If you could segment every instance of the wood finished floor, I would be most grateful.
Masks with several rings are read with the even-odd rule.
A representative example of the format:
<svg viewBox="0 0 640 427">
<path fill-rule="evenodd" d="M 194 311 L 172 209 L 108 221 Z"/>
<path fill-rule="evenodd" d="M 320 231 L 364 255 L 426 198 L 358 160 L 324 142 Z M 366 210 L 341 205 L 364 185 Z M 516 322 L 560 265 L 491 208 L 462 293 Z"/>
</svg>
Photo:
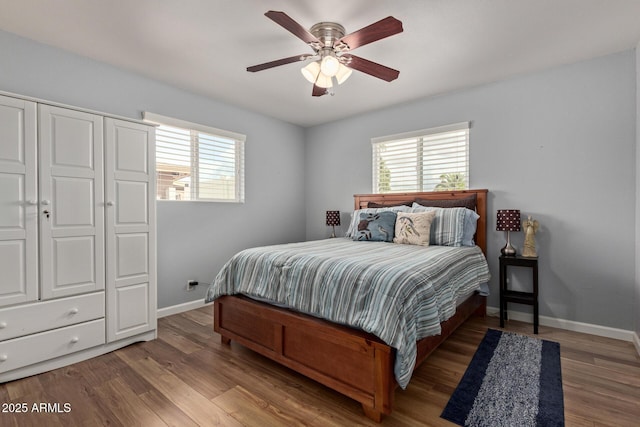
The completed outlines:
<svg viewBox="0 0 640 427">
<path fill-rule="evenodd" d="M 236 426 L 378 426 L 363 416 L 359 404 L 233 343 L 230 347 L 220 344 L 219 336 L 212 331 L 212 306 L 159 319 L 159 339 L 134 345 L 87 361 L 46 373 L 0 385 L 0 403 L 48 403 L 71 404 L 71 413 L 0 413 L 0 426 L 204 426 L 213 425 Z M 545 327 L 541 327 L 539 337 L 560 342 L 566 426 L 638 426 L 640 422 L 640 359 L 631 343 Z M 397 390 L 394 412 L 383 420 L 382 426 L 438 426 L 453 425 L 438 417 L 458 383 L 488 327 L 499 329 L 497 318 L 469 320 L 417 370 L 407 390 Z M 511 321 L 506 330 L 531 333 L 532 325 Z"/>
</svg>

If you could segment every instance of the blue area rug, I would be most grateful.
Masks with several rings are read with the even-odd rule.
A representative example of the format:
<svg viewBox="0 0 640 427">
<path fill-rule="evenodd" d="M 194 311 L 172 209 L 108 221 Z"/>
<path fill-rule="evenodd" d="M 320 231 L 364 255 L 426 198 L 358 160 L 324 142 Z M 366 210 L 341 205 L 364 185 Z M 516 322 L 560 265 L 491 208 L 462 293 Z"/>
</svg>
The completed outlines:
<svg viewBox="0 0 640 427">
<path fill-rule="evenodd" d="M 564 426 L 564 411 L 560 356 L 560 347 L 558 343 L 517 334 L 489 329 L 474 356 L 462 379 L 441 415 L 445 419 L 462 426 Z"/>
</svg>

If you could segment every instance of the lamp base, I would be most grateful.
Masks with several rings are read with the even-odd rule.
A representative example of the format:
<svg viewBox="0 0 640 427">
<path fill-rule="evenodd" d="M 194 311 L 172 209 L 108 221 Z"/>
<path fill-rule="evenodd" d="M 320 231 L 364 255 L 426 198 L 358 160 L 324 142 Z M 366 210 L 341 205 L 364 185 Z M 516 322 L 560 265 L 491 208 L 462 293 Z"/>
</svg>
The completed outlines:
<svg viewBox="0 0 640 427">
<path fill-rule="evenodd" d="M 514 247 L 508 243 L 506 246 L 501 249 L 501 252 L 503 256 L 516 256 L 516 251 Z"/>
<path fill-rule="evenodd" d="M 505 256 L 516 256 L 516 249 L 511 245 L 510 238 L 510 233 L 511 232 L 507 231 L 507 240 L 506 244 L 501 250 L 502 255 Z"/>
</svg>

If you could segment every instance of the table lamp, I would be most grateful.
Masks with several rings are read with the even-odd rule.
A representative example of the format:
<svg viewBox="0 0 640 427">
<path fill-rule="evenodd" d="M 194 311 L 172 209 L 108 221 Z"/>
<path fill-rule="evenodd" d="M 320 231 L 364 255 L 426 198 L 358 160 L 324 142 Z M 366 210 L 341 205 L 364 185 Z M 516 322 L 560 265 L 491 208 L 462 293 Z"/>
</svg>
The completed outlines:
<svg viewBox="0 0 640 427">
<path fill-rule="evenodd" d="M 332 226 L 333 228 L 332 234 L 331 234 L 330 238 L 334 238 L 336 237 L 335 230 L 335 226 L 340 226 L 340 211 L 326 211 L 326 225 L 328 226 Z"/>
<path fill-rule="evenodd" d="M 516 249 L 511 245 L 510 238 L 510 231 L 520 231 L 520 211 L 512 209 L 497 210 L 497 216 L 496 231 L 507 231 L 507 244 L 501 249 L 501 253 L 505 256 L 516 256 Z"/>
</svg>

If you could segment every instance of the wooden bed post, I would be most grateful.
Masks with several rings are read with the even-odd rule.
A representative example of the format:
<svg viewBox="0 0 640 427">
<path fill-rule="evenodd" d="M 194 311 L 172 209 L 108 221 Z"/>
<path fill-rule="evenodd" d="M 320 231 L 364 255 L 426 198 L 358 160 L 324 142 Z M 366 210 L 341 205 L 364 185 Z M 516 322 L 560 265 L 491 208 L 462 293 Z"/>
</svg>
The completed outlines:
<svg viewBox="0 0 640 427">
<path fill-rule="evenodd" d="M 396 385 L 395 378 L 391 375 L 394 370 L 394 352 L 392 348 L 385 346 L 374 345 L 374 359 L 375 379 L 374 406 L 371 407 L 363 403 L 362 406 L 364 412 L 367 417 L 377 422 L 381 422 L 383 415 L 391 413 L 393 407 L 394 393 Z"/>
</svg>

